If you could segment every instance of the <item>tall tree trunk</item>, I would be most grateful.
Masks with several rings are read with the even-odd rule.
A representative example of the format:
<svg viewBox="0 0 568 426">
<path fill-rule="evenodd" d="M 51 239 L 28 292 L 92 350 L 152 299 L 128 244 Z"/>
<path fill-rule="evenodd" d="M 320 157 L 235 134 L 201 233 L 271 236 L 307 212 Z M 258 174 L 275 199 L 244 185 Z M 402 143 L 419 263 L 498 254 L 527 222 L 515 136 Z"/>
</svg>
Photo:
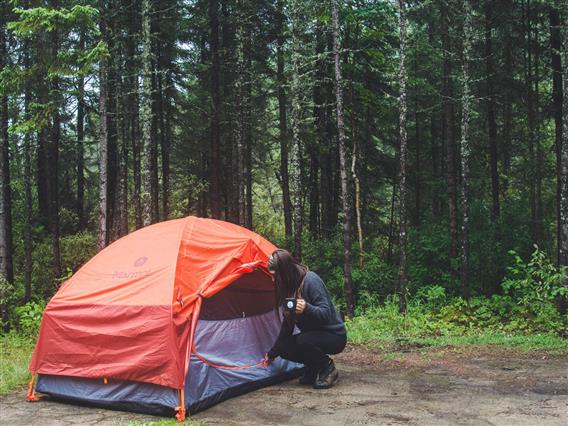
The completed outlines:
<svg viewBox="0 0 568 426">
<path fill-rule="evenodd" d="M 106 56 L 100 59 L 99 68 L 99 114 L 100 118 L 99 141 L 99 204 L 98 227 L 98 249 L 101 250 L 107 246 L 109 240 L 108 235 L 108 151 L 109 140 L 108 129 L 108 110 L 107 80 L 108 60 Z M 99 0 L 99 10 L 101 11 L 100 22 L 100 31 L 102 35 L 102 39 L 106 41 L 108 37 L 108 25 L 107 20 L 105 0 Z"/>
<path fill-rule="evenodd" d="M 144 167 L 143 168 L 142 191 L 141 197 L 143 209 L 142 217 L 144 226 L 150 225 L 155 217 L 153 210 L 156 203 L 153 187 L 152 169 L 155 163 L 154 158 L 155 154 L 154 143 L 152 140 L 153 105 L 152 81 L 152 51 L 151 28 L 151 16 L 152 12 L 150 0 L 142 0 L 142 16 L 143 50 L 142 55 L 143 77 L 143 93 L 142 114 L 141 118 L 142 122 L 142 132 L 143 148 L 142 155 Z"/>
<path fill-rule="evenodd" d="M 536 178 L 534 168 L 536 164 L 535 145 L 535 114 L 533 85 L 534 81 L 533 68 L 532 12 L 530 0 L 527 0 L 526 7 L 526 33 L 527 37 L 526 56 L 526 81 L 527 117 L 528 125 L 529 159 L 527 167 L 529 178 L 529 206 L 531 214 L 531 237 L 533 242 L 538 242 L 536 196 Z"/>
<path fill-rule="evenodd" d="M 107 0 L 106 23 L 106 30 L 107 32 L 105 40 L 109 51 L 109 57 L 106 64 L 106 98 L 107 134 L 108 138 L 107 147 L 107 161 L 106 178 L 107 192 L 106 196 L 107 200 L 107 212 L 106 216 L 107 236 L 107 244 L 116 238 L 119 219 L 119 213 L 118 209 L 120 197 L 119 160 L 119 144 L 117 104 L 116 100 L 120 97 L 117 83 L 119 75 L 117 68 L 120 55 L 119 41 L 115 35 L 118 31 L 117 26 L 117 2 L 113 0 Z"/>
<path fill-rule="evenodd" d="M 123 72 L 121 71 L 117 74 L 116 89 L 116 120 L 118 140 L 118 155 L 119 159 L 118 166 L 119 175 L 118 190 L 118 195 L 116 204 L 117 222 L 116 228 L 118 238 L 128 234 L 129 229 L 128 224 L 128 143 L 125 114 L 125 102 L 124 83 L 122 77 Z"/>
<path fill-rule="evenodd" d="M 132 201 L 134 211 L 135 225 L 135 229 L 139 229 L 143 226 L 142 213 L 141 192 L 142 186 L 141 169 L 140 146 L 139 115 L 139 94 L 138 81 L 139 69 L 136 58 L 137 56 L 137 39 L 140 35 L 138 27 L 140 21 L 138 4 L 134 3 L 130 8 L 128 32 L 128 36 L 126 40 L 126 64 L 127 72 L 126 79 L 128 88 L 127 105 L 129 120 L 129 132 L 130 148 L 132 151 L 132 172 L 133 178 Z"/>
<path fill-rule="evenodd" d="M 393 249 L 395 229 L 395 210 L 397 185 L 397 173 L 395 167 L 392 178 L 391 195 L 391 200 L 389 222 L 389 230 L 387 250 L 387 264 L 392 266 L 393 260 Z M 398 160 L 396 157 L 394 161 Z M 399 163 L 401 161 L 396 161 Z"/>
<path fill-rule="evenodd" d="M 9 151 L 9 136 L 8 129 L 9 121 L 8 98 L 5 93 L 0 99 L 0 106 L 1 110 L 0 120 L 2 144 L 2 148 L 0 151 L 0 278 L 6 281 L 13 284 L 12 245 L 11 204 L 10 170 Z M 8 43 L 7 36 L 5 29 L 5 20 L 7 17 L 6 8 L 3 4 L 0 10 L 1 15 L 0 20 L 0 69 L 4 69 L 7 64 L 7 47 Z M 9 318 L 8 307 L 4 293 L 9 291 L 2 282 L 2 287 L 0 301 L 0 324 L 4 326 L 2 331 L 8 331 Z"/>
<path fill-rule="evenodd" d="M 0 100 L 2 112 L 1 117 L 2 148 L 0 154 L 0 265 L 0 275 L 10 283 L 14 283 L 13 254 L 12 219 L 12 196 L 10 170 L 10 160 L 9 137 L 8 127 L 9 123 L 8 96 L 5 93 Z M 6 7 L 3 6 L 0 10 L 3 15 L 0 22 L 0 69 L 4 69 L 8 61 L 8 36 L 5 27 L 5 19 L 7 18 Z M 4 310 L 5 306 L 1 306 L 2 321 L 7 319 Z"/>
<path fill-rule="evenodd" d="M 162 220 L 168 220 L 169 216 L 169 203 L 170 169 L 170 141 L 168 138 L 168 133 L 166 127 L 166 117 L 170 111 L 168 107 L 169 101 L 167 97 L 168 93 L 166 87 L 165 75 L 168 71 L 164 56 L 164 51 L 166 47 L 158 43 L 159 48 L 158 53 L 158 73 L 156 77 L 158 88 L 157 94 L 158 100 L 158 114 L 160 133 L 161 168 L 162 186 Z"/>
<path fill-rule="evenodd" d="M 335 84 L 338 134 L 340 163 L 341 187 L 343 218 L 344 265 L 344 290 L 347 307 L 347 314 L 352 318 L 354 314 L 354 298 L 351 271 L 351 257 L 350 212 L 348 186 L 347 164 L 343 104 L 342 81 L 341 71 L 338 8 L 337 0 L 332 0 L 332 16 L 333 38 L 333 45 L 335 69 Z"/>
<path fill-rule="evenodd" d="M 5 95 L 1 97 L 1 106 L 2 110 L 1 117 L 2 139 L 2 149 L 0 153 L 0 232 L 0 275 L 9 282 L 13 283 L 12 240 L 11 211 L 10 163 L 9 158 L 9 137 L 8 128 L 9 122 L 8 101 L 8 97 Z M 5 40 L 0 40 L 3 49 L 2 56 L 5 57 Z M 0 29 L 3 35 L 4 31 Z"/>
<path fill-rule="evenodd" d="M 415 117 L 415 189 L 415 207 L 414 222 L 416 226 L 420 227 L 422 215 L 422 172 L 421 168 L 422 164 L 422 156 L 421 147 L 422 143 L 421 138 L 420 115 L 418 111 L 419 107 L 418 98 L 416 100 L 414 119 Z"/>
<path fill-rule="evenodd" d="M 352 151 L 351 174 L 354 184 L 354 205 L 359 251 L 359 268 L 363 268 L 365 255 L 364 248 L 364 242 L 362 220 L 361 197 L 361 181 L 357 170 L 357 164 L 359 153 L 358 132 L 358 119 L 357 108 L 358 100 L 355 91 L 354 82 L 355 84 L 355 71 L 353 70 L 350 77 L 350 93 L 351 115 L 351 129 Z M 359 22 L 357 19 L 351 48 L 355 53 L 359 48 L 359 39 L 360 27 Z M 352 58 L 352 63 L 355 64 L 356 60 L 354 52 Z"/>
<path fill-rule="evenodd" d="M 430 120 L 430 146 L 432 165 L 432 183 L 431 187 L 432 213 L 434 217 L 434 221 L 438 222 L 441 217 L 443 209 L 443 201 L 440 196 L 439 183 L 443 174 L 441 170 L 441 164 L 440 157 L 442 157 L 442 153 L 440 151 L 440 112 L 436 104 L 434 105 L 431 111 Z M 428 30 L 429 36 L 429 45 L 434 46 L 436 42 L 435 37 L 436 32 L 434 19 L 429 25 Z M 438 81 L 434 80 L 432 84 L 438 89 Z"/>
<path fill-rule="evenodd" d="M 33 249 L 32 234 L 33 205 L 31 175 L 32 171 L 31 162 L 31 132 L 28 131 L 24 136 L 24 175 L 25 211 L 24 234 L 24 250 L 25 254 L 24 263 L 24 286 L 25 290 L 24 297 L 24 303 L 30 302 L 32 295 L 32 253 Z M 31 99 L 30 80 L 26 79 L 24 91 L 24 118 L 29 120 Z M 30 63 L 29 42 L 25 42 L 24 65 L 26 71 L 30 70 Z"/>
<path fill-rule="evenodd" d="M 471 5 L 469 0 L 463 0 L 463 7 L 464 14 L 463 43 L 462 84 L 463 88 L 462 99 L 461 142 L 460 146 L 461 156 L 461 184 L 462 200 L 461 249 L 462 253 L 461 274 L 461 285 L 462 297 L 467 300 L 469 299 L 470 246 L 469 237 L 469 221 L 470 161 L 471 152 L 469 139 L 470 137 L 470 130 L 469 130 L 472 105 L 471 86 L 469 65 L 472 55 L 472 43 L 473 37 L 472 14 Z"/>
<path fill-rule="evenodd" d="M 61 277 L 62 273 L 60 249 L 60 233 L 59 210 L 59 184 L 58 180 L 59 172 L 59 150 L 61 134 L 61 122 L 60 109 L 62 106 L 62 96 L 60 92 L 60 80 L 58 76 L 54 76 L 52 80 L 51 92 L 50 97 L 55 100 L 55 106 L 52 117 L 52 123 L 48 153 L 48 166 L 49 174 L 48 183 L 49 205 L 49 218 L 52 243 L 53 265 L 53 274 L 56 279 Z M 54 30 L 51 35 L 51 54 L 53 58 L 57 58 L 59 47 L 59 35 L 57 30 Z M 59 7 L 59 1 L 54 1 L 52 5 L 55 10 Z M 51 296 L 51 289 L 49 289 L 47 296 Z"/>
<path fill-rule="evenodd" d="M 486 74 L 487 118 L 489 146 L 491 186 L 491 195 L 492 203 L 491 216 L 494 223 L 498 223 L 500 215 L 500 195 L 498 169 L 497 129 L 495 114 L 494 87 L 493 83 L 494 79 L 492 36 L 492 11 L 495 4 L 490 0 L 485 0 L 485 50 Z"/>
<path fill-rule="evenodd" d="M 421 105 L 420 94 L 416 91 L 415 99 L 414 114 L 415 129 L 414 146 L 415 150 L 414 173 L 415 210 L 414 213 L 414 223 L 418 228 L 421 224 L 422 210 L 422 152 L 421 129 L 421 115 L 420 111 Z M 418 55 L 415 55 L 413 63 L 414 75 L 419 79 L 418 59 Z"/>
<path fill-rule="evenodd" d="M 551 48 L 551 64 L 553 81 L 552 94 L 552 103 L 555 126 L 555 140 L 557 187 L 557 239 L 558 245 L 557 260 L 560 265 L 560 254 L 561 226 L 560 203 L 562 196 L 561 190 L 562 184 L 561 180 L 562 156 L 562 110 L 563 98 L 562 89 L 563 85 L 562 76 L 561 49 L 560 18 L 559 12 L 556 8 L 551 7 L 549 13 Z"/>
<path fill-rule="evenodd" d="M 77 192 L 76 207 L 78 222 L 78 227 L 80 230 L 84 229 L 86 225 L 86 221 L 84 205 L 84 188 L 85 184 L 84 171 L 84 132 L 85 110 L 84 92 L 85 86 L 84 76 L 81 74 L 78 79 L 77 112 Z M 85 50 L 85 36 L 81 33 L 79 45 L 81 49 Z"/>
<path fill-rule="evenodd" d="M 49 130 L 47 125 L 42 125 L 39 130 L 36 160 L 36 182 L 38 206 L 40 222 L 46 230 L 49 230 L 49 219 L 48 168 L 48 148 Z M 42 32 L 35 37 L 34 43 L 36 47 L 37 67 L 38 65 L 37 97 L 40 105 L 45 105 L 50 101 L 48 82 L 48 57 L 49 47 L 46 32 Z"/>
<path fill-rule="evenodd" d="M 539 24 L 540 20 L 540 13 L 538 8 L 536 10 L 535 34 L 534 77 L 534 87 L 535 127 L 535 162 L 534 166 L 535 170 L 535 182 L 536 232 L 536 237 L 535 241 L 540 245 L 543 240 L 543 217 L 544 213 L 542 192 L 543 176 L 543 166 L 544 162 L 541 139 L 541 117 L 540 94 L 540 63 L 541 57 L 539 36 L 540 28 Z"/>
<path fill-rule="evenodd" d="M 399 176 L 400 200 L 399 257 L 399 280 L 398 284 L 399 310 L 403 314 L 406 310 L 406 292 L 408 279 L 407 274 L 406 256 L 407 224 L 407 212 L 406 201 L 407 197 L 406 176 L 407 146 L 407 99 L 406 88 L 407 76 L 405 64 L 406 58 L 407 28 L 406 30 L 406 7 L 405 0 L 398 0 L 399 12 L 399 31 L 400 43 L 399 54 L 400 58 L 399 73 L 399 119 L 400 133 Z"/>
<path fill-rule="evenodd" d="M 158 90 L 158 67 L 156 59 L 158 48 L 158 43 L 152 41 L 155 33 L 153 23 L 151 23 L 151 35 L 149 39 L 151 46 L 151 95 L 152 99 L 150 137 L 151 142 L 150 149 L 150 170 L 151 212 L 151 223 L 157 223 L 160 219 L 160 205 L 159 201 L 160 197 L 159 188 L 159 172 L 158 159 L 159 155 L 158 150 L 159 135 L 162 133 L 159 130 L 160 102 L 160 94 Z M 154 16 L 152 11 L 150 18 Z"/>
<path fill-rule="evenodd" d="M 245 224 L 246 206 L 245 189 L 246 185 L 245 172 L 245 125 L 244 121 L 246 105 L 245 92 L 244 88 L 245 82 L 244 35 L 244 23 L 246 12 L 244 9 L 244 1 L 238 0 L 236 5 L 238 18 L 236 33 L 236 74 L 234 88 L 234 93 L 235 103 L 234 108 L 235 120 L 233 128 L 234 134 L 234 139 L 237 147 L 236 154 L 237 161 L 236 178 L 236 183 L 238 215 L 238 219 L 237 223 L 243 227 Z"/>
<path fill-rule="evenodd" d="M 312 145 L 309 149 L 309 164 L 310 162 L 309 173 L 309 230 L 310 234 L 313 239 L 317 239 L 320 234 L 320 216 L 319 201 L 320 197 L 319 188 L 319 154 L 316 146 Z"/>
<path fill-rule="evenodd" d="M 563 95 L 562 128 L 563 130 L 560 149 L 560 198 L 559 202 L 560 208 L 560 219 L 558 224 L 559 232 L 558 254 L 560 266 L 568 267 L 568 67 L 564 66 L 564 86 Z M 560 313 L 566 314 L 568 302 L 568 297 L 563 297 L 560 302 Z M 568 59 L 568 43 L 564 43 L 564 57 Z M 564 285 L 568 287 L 568 279 L 564 279 Z"/>
<path fill-rule="evenodd" d="M 315 54 L 317 58 L 315 62 L 315 83 L 313 89 L 313 108 L 316 142 L 310 145 L 310 228 L 313 239 L 322 234 L 328 236 L 331 231 L 326 217 L 328 213 L 331 197 L 327 195 L 330 188 L 330 177 L 328 173 L 330 149 L 329 135 L 327 131 L 326 112 L 328 100 L 326 96 L 326 80 L 329 72 L 327 68 L 328 56 L 326 52 L 326 33 L 323 22 L 318 22 L 316 29 Z M 320 187 L 314 188 L 315 183 Z"/>
<path fill-rule="evenodd" d="M 249 229 L 253 229 L 253 212 L 252 189 L 252 148 L 253 150 L 251 115 L 250 104 L 248 104 L 247 111 L 247 128 L 245 142 L 245 176 L 246 208 L 246 214 L 244 224 Z M 248 88 L 249 86 L 247 97 L 250 101 L 251 97 L 250 88 L 251 86 L 249 82 Z"/>
<path fill-rule="evenodd" d="M 504 77 L 503 98 L 503 189 L 504 197 L 507 197 L 509 185 L 509 179 L 511 159 L 512 141 L 512 86 L 513 82 L 512 69 L 513 47 L 512 36 L 512 32 L 514 8 L 512 0 L 506 0 L 505 7 L 505 11 L 506 21 L 504 27 L 504 67 L 503 72 Z"/>
<path fill-rule="evenodd" d="M 439 111 L 435 110 L 431 112 L 430 123 L 431 154 L 432 162 L 432 187 L 431 191 L 432 203 L 432 212 L 434 217 L 434 221 L 438 222 L 442 213 L 442 201 L 439 195 L 439 183 L 441 175 L 440 166 L 439 135 L 440 137 L 439 129 L 440 131 L 439 122 Z"/>
<path fill-rule="evenodd" d="M 454 111 L 453 88 L 452 63 L 451 53 L 453 50 L 451 45 L 450 32 L 450 23 L 452 22 L 449 12 L 450 6 L 447 1 L 442 1 L 441 8 L 442 32 L 443 66 L 443 87 L 442 91 L 444 114 L 447 174 L 448 197 L 449 205 L 450 254 L 450 264 L 457 258 L 458 252 L 458 219 L 457 180 L 457 165 L 456 146 L 454 126 Z M 452 274 L 456 273 L 452 267 Z"/>
<path fill-rule="evenodd" d="M 294 213 L 293 212 L 294 234 L 294 257 L 301 262 L 302 254 L 303 207 L 302 171 L 300 130 L 302 114 L 302 107 L 301 103 L 302 95 L 301 72 L 302 62 L 301 39 L 304 22 L 305 17 L 302 10 L 303 2 L 299 0 L 290 1 L 291 29 L 291 61 L 292 73 L 290 85 L 291 101 L 291 108 L 292 140 L 290 156 L 291 166 L 292 193 Z"/>
<path fill-rule="evenodd" d="M 220 90 L 220 76 L 221 70 L 219 54 L 219 5 L 218 0 L 209 0 L 209 7 L 210 40 L 211 58 L 211 78 L 210 89 L 212 102 L 211 105 L 211 150 L 210 173 L 210 193 L 211 213 L 213 218 L 221 218 L 221 153 L 220 130 L 221 97 Z"/>
<path fill-rule="evenodd" d="M 252 198 L 252 160 L 253 138 L 253 85 L 257 84 L 252 64 L 253 58 L 253 33 L 252 24 L 250 20 L 253 14 L 249 6 L 244 10 L 245 14 L 244 52 L 244 67 L 245 71 L 244 92 L 244 112 L 243 116 L 244 120 L 244 158 L 243 163 L 245 203 L 245 209 L 244 226 L 252 230 L 253 203 Z M 245 2 L 245 5 L 249 3 Z"/>
<path fill-rule="evenodd" d="M 289 138 L 287 124 L 287 103 L 285 86 L 286 84 L 286 78 L 284 72 L 284 64 L 285 22 L 285 17 L 283 9 L 284 0 L 277 0 L 276 24 L 277 58 L 277 90 L 279 117 L 280 166 L 280 174 L 282 190 L 282 196 L 284 215 L 285 233 L 286 239 L 290 241 L 293 235 L 292 220 L 292 205 L 290 195 L 290 185 L 288 168 L 289 154 Z"/>
</svg>

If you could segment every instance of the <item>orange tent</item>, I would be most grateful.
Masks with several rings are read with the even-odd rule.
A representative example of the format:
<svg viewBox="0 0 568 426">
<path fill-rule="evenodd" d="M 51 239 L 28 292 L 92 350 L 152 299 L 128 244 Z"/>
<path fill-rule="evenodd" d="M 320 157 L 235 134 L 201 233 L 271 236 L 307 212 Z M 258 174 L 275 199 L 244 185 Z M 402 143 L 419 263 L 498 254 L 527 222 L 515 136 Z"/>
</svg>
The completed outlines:
<svg viewBox="0 0 568 426">
<path fill-rule="evenodd" d="M 250 230 L 223 221 L 193 217 L 189 217 L 155 224 L 132 233 L 118 240 L 100 252 L 63 284 L 46 308 L 37 343 L 30 365 L 31 372 L 39 374 L 141 382 L 182 390 L 185 384 L 196 325 L 203 299 L 210 298 L 246 274 L 256 270 L 266 272 L 266 261 L 275 246 Z M 261 273 L 264 286 L 272 285 L 268 276 Z"/>
</svg>

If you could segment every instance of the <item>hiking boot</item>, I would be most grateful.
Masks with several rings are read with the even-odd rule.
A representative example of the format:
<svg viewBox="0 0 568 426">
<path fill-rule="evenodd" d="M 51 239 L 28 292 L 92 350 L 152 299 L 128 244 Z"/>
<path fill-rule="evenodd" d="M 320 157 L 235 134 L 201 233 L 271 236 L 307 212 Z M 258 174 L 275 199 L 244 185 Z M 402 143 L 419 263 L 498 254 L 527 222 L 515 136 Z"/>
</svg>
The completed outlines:
<svg viewBox="0 0 568 426">
<path fill-rule="evenodd" d="M 315 381 L 314 386 L 313 384 L 314 389 L 327 389 L 332 387 L 336 382 L 337 384 L 339 374 L 334 364 L 333 360 L 330 359 L 329 364 L 320 371 Z"/>
<path fill-rule="evenodd" d="M 306 366 L 304 370 L 304 374 L 300 377 L 299 382 L 300 385 L 314 385 L 318 373 L 317 369 L 311 368 Z"/>
</svg>

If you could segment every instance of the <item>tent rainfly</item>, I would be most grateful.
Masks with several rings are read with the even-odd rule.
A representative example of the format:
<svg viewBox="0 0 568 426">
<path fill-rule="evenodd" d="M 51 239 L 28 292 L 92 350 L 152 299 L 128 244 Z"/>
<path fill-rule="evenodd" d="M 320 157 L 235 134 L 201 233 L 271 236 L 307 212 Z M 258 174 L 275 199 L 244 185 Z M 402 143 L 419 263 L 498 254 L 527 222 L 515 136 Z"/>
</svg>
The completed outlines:
<svg viewBox="0 0 568 426">
<path fill-rule="evenodd" d="M 230 397 L 297 376 L 302 366 L 280 359 L 267 366 L 261 360 L 276 338 L 280 325 L 275 310 L 274 286 L 266 269 L 266 263 L 275 246 L 250 230 L 223 221 L 193 217 L 186 217 L 149 226 L 127 235 L 102 250 L 65 282 L 46 307 L 30 367 L 32 378 L 28 392 L 28 400 L 38 400 L 37 392 L 57 398 L 125 410 L 176 416 L 178 420 Z"/>
</svg>

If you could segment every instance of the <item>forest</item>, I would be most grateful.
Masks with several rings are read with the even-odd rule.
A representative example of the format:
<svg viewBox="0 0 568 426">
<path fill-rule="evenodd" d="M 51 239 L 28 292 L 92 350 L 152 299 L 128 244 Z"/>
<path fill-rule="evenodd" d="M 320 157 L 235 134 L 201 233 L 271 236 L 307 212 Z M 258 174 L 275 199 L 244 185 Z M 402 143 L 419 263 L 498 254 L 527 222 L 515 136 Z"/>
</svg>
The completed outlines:
<svg viewBox="0 0 568 426">
<path fill-rule="evenodd" d="M 36 332 L 42 310 L 62 282 L 101 249 L 126 234 L 153 223 L 191 215 L 226 220 L 251 229 L 292 253 L 324 278 L 343 314 L 364 335 L 384 326 L 389 318 L 415 318 L 416 336 L 460 334 L 481 329 L 499 333 L 566 335 L 568 284 L 568 21 L 568 3 L 558 0 L 223 0 L 81 0 L 2 0 L 0 85 L 2 141 L 0 177 L 0 295 L 3 331 Z"/>
</svg>

